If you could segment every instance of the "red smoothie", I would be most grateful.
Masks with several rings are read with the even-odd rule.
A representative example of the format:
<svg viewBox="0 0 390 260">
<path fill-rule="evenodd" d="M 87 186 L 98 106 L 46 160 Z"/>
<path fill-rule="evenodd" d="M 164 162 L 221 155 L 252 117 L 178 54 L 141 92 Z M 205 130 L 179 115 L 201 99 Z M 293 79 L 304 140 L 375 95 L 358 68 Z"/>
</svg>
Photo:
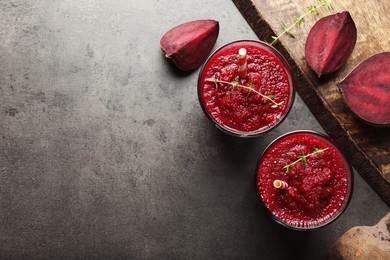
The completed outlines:
<svg viewBox="0 0 390 260">
<path fill-rule="evenodd" d="M 264 43 L 256 41 L 237 41 L 224 46 L 211 55 L 201 70 L 198 82 L 198 94 L 201 105 L 207 116 L 221 129 L 231 134 L 241 136 L 255 136 L 265 132 L 276 126 L 285 118 L 291 107 L 294 99 L 294 92 L 291 74 L 288 64 L 282 56 L 272 47 Z M 246 49 L 247 67 L 247 76 L 244 78 L 239 78 L 239 58 L 238 51 L 242 48 Z"/>
<path fill-rule="evenodd" d="M 339 216 L 347 206 L 352 192 L 352 172 L 350 167 L 341 151 L 331 142 L 329 138 L 317 133 L 308 131 L 297 131 L 282 136 L 268 146 L 260 160 L 256 178 L 256 187 L 261 199 L 268 211 L 276 221 L 294 229 L 303 230 L 317 228 L 328 224 Z M 273 185 L 275 180 L 284 181 L 288 187 L 277 188 Z"/>
</svg>

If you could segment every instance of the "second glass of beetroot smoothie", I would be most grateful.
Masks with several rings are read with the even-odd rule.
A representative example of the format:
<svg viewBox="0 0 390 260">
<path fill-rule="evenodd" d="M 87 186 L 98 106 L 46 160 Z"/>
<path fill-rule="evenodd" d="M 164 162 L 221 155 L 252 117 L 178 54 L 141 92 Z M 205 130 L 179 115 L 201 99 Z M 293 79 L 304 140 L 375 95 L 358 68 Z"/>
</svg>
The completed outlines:
<svg viewBox="0 0 390 260">
<path fill-rule="evenodd" d="M 294 131 L 281 136 L 275 140 L 265 149 L 258 163 L 255 180 L 256 190 L 264 206 L 275 221 L 289 228 L 296 230 L 310 230 L 325 226 L 339 217 L 346 208 L 351 198 L 353 186 L 353 172 L 344 154 L 330 138 L 322 134 L 311 131 Z"/>
</svg>

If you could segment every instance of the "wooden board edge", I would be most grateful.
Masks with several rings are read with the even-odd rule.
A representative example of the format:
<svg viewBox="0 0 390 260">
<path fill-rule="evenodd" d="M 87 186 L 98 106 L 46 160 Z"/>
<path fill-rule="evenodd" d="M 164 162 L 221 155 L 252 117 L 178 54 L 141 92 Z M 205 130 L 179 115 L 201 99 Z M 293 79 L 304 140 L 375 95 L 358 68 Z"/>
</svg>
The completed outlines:
<svg viewBox="0 0 390 260">
<path fill-rule="evenodd" d="M 282 44 L 278 43 L 277 48 L 289 62 L 294 75 L 294 79 L 297 92 L 324 129 L 329 136 L 339 145 L 346 155 L 348 159 L 358 172 L 383 200 L 390 207 L 390 184 L 371 160 L 360 148 L 343 127 L 335 114 L 331 110 L 312 82 L 305 76 L 302 71 Z M 259 39 L 266 39 L 275 34 L 269 25 L 258 11 L 251 0 L 233 0 L 233 2 Z"/>
</svg>

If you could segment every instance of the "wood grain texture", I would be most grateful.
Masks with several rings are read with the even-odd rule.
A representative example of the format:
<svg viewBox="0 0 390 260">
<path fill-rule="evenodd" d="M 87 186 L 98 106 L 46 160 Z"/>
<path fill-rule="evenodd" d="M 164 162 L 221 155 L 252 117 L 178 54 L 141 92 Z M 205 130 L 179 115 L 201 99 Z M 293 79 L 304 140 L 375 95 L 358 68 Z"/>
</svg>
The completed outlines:
<svg viewBox="0 0 390 260">
<path fill-rule="evenodd" d="M 287 58 L 294 73 L 296 90 L 328 134 L 338 143 L 356 169 L 382 198 L 390 206 L 390 128 L 376 128 L 363 123 L 353 116 L 343 101 L 341 94 L 336 84 L 346 77 L 360 62 L 377 53 L 390 50 L 390 39 L 388 35 L 390 31 L 390 20 L 387 16 L 390 12 L 390 1 L 384 0 L 369 1 L 359 0 L 355 1 L 332 1 L 334 10 L 328 10 L 324 8 L 319 9 L 320 15 L 309 15 L 301 26 L 293 30 L 295 38 L 286 36 L 282 37 L 276 47 Z M 346 65 L 337 72 L 319 79 L 306 62 L 304 55 L 304 47 L 308 33 L 316 21 L 322 17 L 342 11 L 349 11 L 356 25 L 358 33 L 357 42 L 354 50 Z M 241 12 L 260 40 L 271 42 L 271 36 L 279 34 L 283 31 L 282 22 L 289 24 L 293 23 L 293 16 L 297 16 L 307 11 L 306 6 L 317 5 L 319 1 L 309 0 L 311 1 L 299 0 L 295 1 L 283 0 L 234 0 L 237 7 Z"/>
</svg>

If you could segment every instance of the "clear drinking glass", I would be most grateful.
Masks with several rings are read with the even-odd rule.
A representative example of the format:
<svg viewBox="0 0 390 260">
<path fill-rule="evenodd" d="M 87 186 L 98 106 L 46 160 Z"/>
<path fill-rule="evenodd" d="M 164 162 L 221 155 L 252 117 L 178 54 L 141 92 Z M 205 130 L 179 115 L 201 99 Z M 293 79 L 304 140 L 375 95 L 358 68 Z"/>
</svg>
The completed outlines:
<svg viewBox="0 0 390 260">
<path fill-rule="evenodd" d="M 292 106 L 294 100 L 295 94 L 292 75 L 290 67 L 286 60 L 275 48 L 264 42 L 251 40 L 239 40 L 227 44 L 218 49 L 213 53 L 209 57 L 201 68 L 198 79 L 198 96 L 200 104 L 205 114 L 216 127 L 226 133 L 240 137 L 255 137 L 269 131 L 281 123 L 287 116 Z M 234 128 L 222 122 L 215 115 L 215 106 L 213 111 L 209 108 L 210 100 L 206 101 L 208 97 L 209 93 L 206 93 L 205 81 L 207 72 L 212 64 L 219 60 L 223 59 L 222 53 L 224 53 L 230 49 L 245 47 L 247 48 L 251 48 L 251 46 L 258 49 L 260 53 L 264 52 L 275 58 L 275 59 L 282 71 L 284 71 L 286 76 L 286 84 L 288 84 L 288 96 L 283 105 L 284 111 L 279 114 L 275 119 L 263 127 L 257 129 L 253 129 L 248 131 Z M 260 77 L 275 80 L 271 72 L 267 73 L 267 65 L 255 64 L 260 62 L 249 58 L 251 54 L 248 51 L 248 72 L 255 76 L 257 72 Z M 217 103 L 222 101 L 217 99 L 222 92 L 219 92 L 212 101 Z M 255 71 L 258 66 L 264 66 L 266 71 Z M 232 60 L 231 66 L 236 66 L 236 74 L 237 72 L 237 60 Z M 272 86 L 271 84 L 263 83 L 267 86 Z M 226 71 L 226 68 L 222 68 L 221 71 Z M 235 113 L 240 113 L 240 111 L 236 111 Z M 264 98 L 264 103 L 267 102 Z M 273 67 L 270 71 L 274 69 Z"/>
</svg>

